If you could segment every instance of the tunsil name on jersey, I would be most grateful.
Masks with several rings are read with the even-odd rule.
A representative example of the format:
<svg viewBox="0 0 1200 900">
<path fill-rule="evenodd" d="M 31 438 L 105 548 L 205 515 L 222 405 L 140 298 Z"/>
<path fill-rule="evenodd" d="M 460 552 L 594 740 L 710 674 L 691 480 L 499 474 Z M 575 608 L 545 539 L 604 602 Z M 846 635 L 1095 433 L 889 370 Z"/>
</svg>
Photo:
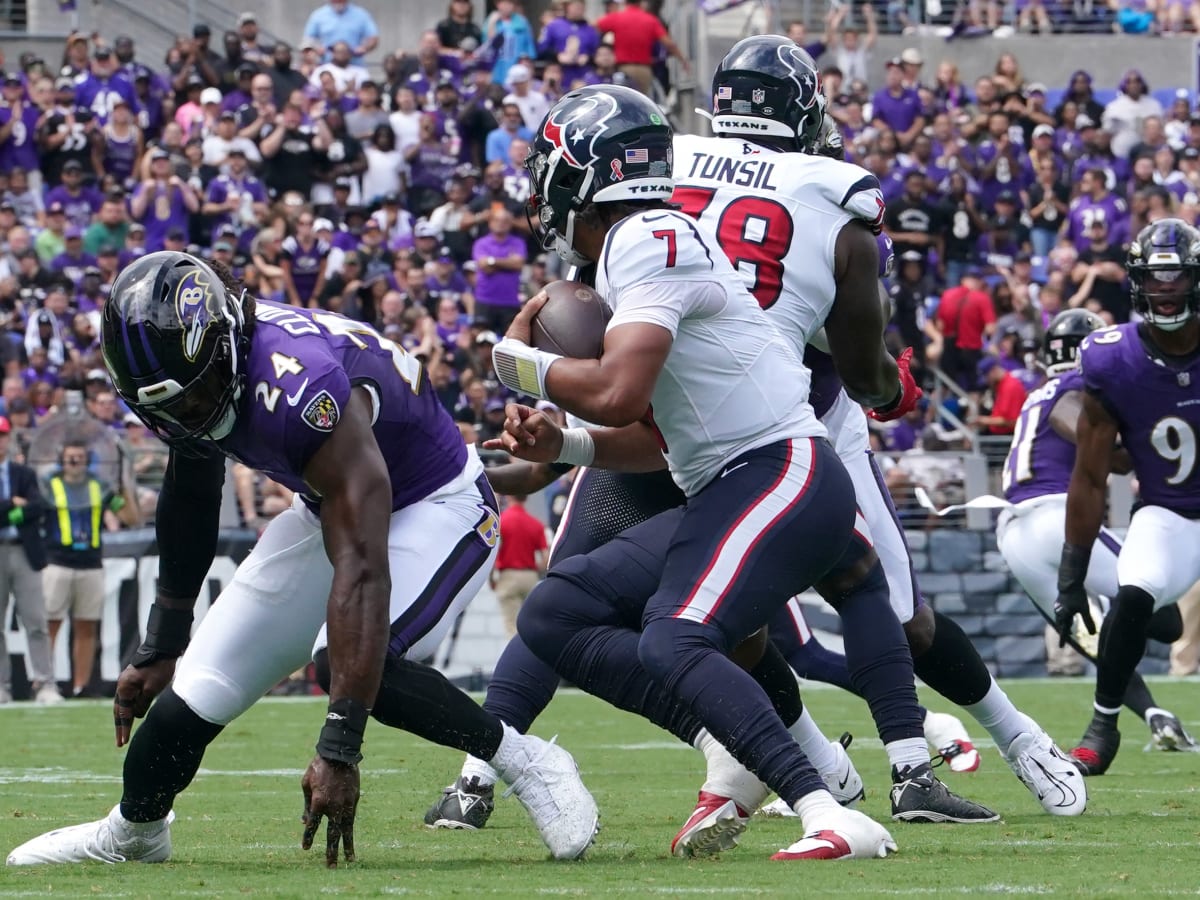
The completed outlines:
<svg viewBox="0 0 1200 900">
<path fill-rule="evenodd" d="M 777 190 L 778 186 L 771 181 L 774 171 L 774 164 L 761 159 L 739 160 L 702 153 L 698 153 L 693 156 L 691 168 L 686 177 L 720 181 L 739 186 L 758 189 Z"/>
</svg>

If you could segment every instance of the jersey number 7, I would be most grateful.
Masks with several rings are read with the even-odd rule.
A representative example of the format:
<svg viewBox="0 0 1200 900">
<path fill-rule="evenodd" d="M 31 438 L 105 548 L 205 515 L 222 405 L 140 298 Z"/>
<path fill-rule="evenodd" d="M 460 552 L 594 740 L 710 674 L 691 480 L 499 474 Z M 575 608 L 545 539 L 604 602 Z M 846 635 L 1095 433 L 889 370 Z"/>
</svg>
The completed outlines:
<svg viewBox="0 0 1200 900">
<path fill-rule="evenodd" d="M 784 259 L 789 251 L 794 233 L 794 223 L 787 209 L 779 202 L 763 197 L 744 196 L 733 200 L 721 212 L 715 224 L 715 233 L 721 249 L 736 269 L 744 275 L 753 273 L 754 279 L 749 289 L 764 310 L 770 307 L 779 299 L 783 289 Z M 699 220 L 712 202 L 716 193 L 714 189 L 694 187 L 679 187 L 674 191 L 672 202 L 679 204 L 683 212 Z"/>
</svg>

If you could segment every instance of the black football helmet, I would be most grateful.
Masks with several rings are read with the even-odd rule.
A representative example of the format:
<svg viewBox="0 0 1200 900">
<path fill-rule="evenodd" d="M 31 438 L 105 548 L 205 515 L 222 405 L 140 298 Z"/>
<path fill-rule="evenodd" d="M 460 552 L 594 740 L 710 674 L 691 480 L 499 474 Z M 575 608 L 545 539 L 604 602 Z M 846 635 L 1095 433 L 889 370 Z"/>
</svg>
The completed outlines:
<svg viewBox="0 0 1200 900">
<path fill-rule="evenodd" d="M 584 266 L 592 262 L 573 248 L 575 217 L 587 204 L 617 201 L 669 200 L 672 193 L 672 130 L 659 108 L 645 96 L 625 86 L 595 85 L 570 92 L 557 101 L 541 123 L 525 163 L 531 182 L 531 194 L 527 207 L 531 226 L 545 250 L 553 249 L 570 265 Z"/>
<path fill-rule="evenodd" d="M 822 129 L 826 104 L 815 62 L 803 48 L 784 37 L 776 35 L 759 35 L 746 38 L 736 44 L 717 66 L 712 83 L 712 126 L 714 133 L 721 136 L 789 138 L 795 150 L 808 153 L 815 148 Z"/>
<path fill-rule="evenodd" d="M 1166 218 L 1145 226 L 1130 245 L 1126 265 L 1131 285 L 1131 299 L 1133 307 L 1150 325 L 1164 331 L 1175 331 L 1200 311 L 1200 231 L 1179 218 Z"/>
<path fill-rule="evenodd" d="M 248 343 L 244 326 L 242 297 L 232 295 L 212 268 L 198 258 L 182 252 L 167 251 L 149 254 L 126 267 L 114 282 L 102 314 L 102 355 L 116 390 L 129 407 L 157 436 L 170 444 L 186 446 L 200 440 L 220 441 L 232 431 L 244 382 L 244 357 Z"/>
<path fill-rule="evenodd" d="M 1042 363 L 1048 375 L 1058 375 L 1075 368 L 1077 364 L 1079 347 L 1085 338 L 1092 332 L 1105 327 L 1104 321 L 1097 315 L 1085 309 L 1067 309 L 1057 314 L 1048 326 L 1042 341 Z"/>
</svg>

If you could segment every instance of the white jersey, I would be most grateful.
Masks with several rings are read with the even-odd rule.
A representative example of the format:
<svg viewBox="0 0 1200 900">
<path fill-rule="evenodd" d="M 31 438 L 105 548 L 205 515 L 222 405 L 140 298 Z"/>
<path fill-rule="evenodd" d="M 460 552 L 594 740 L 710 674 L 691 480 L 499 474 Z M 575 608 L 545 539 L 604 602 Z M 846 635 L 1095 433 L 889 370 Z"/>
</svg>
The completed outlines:
<svg viewBox="0 0 1200 900">
<path fill-rule="evenodd" d="M 834 254 L 837 237 L 846 222 L 857 217 L 875 226 L 881 223 L 885 205 L 877 178 L 859 166 L 809 154 L 773 150 L 740 139 L 677 135 L 674 139 L 673 175 L 677 187 L 672 199 L 715 234 L 721 248 L 741 274 L 749 290 L 802 359 L 805 345 L 823 325 L 835 296 Z"/>
<path fill-rule="evenodd" d="M 787 438 L 827 436 L 808 403 L 809 373 L 742 284 L 710 233 L 684 214 L 664 209 L 630 215 L 610 230 L 597 265 L 596 288 L 614 310 L 608 329 L 636 322 L 659 325 L 672 333 L 673 345 L 655 385 L 649 419 L 658 432 L 672 477 L 687 496 L 695 494 L 716 475 L 724 464 L 741 453 Z"/>
</svg>

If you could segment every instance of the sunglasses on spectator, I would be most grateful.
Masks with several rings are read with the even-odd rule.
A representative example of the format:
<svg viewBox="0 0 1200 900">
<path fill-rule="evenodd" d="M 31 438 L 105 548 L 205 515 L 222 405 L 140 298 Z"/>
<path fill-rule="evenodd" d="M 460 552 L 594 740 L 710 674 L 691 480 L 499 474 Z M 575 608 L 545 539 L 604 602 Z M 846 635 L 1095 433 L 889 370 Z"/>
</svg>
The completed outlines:
<svg viewBox="0 0 1200 900">
<path fill-rule="evenodd" d="M 64 465 L 82 465 L 86 464 L 86 457 L 69 456 L 63 458 Z"/>
</svg>

